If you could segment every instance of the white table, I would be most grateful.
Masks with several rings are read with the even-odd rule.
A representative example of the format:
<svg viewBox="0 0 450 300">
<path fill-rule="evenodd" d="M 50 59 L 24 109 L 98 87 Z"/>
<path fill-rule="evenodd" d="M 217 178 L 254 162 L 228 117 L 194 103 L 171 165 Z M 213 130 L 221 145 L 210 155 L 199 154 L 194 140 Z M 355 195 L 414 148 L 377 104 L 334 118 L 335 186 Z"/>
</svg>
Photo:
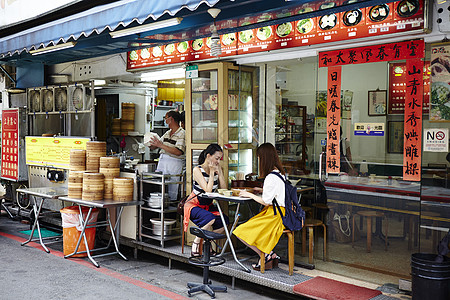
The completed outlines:
<svg viewBox="0 0 450 300">
<path fill-rule="evenodd" d="M 80 216 L 83 216 L 82 211 L 83 206 L 89 208 L 86 218 L 79 218 L 82 229 L 75 249 L 73 253 L 64 256 L 66 259 L 76 254 L 86 253 L 91 262 L 97 267 L 100 265 L 94 260 L 94 257 L 99 257 L 116 254 L 120 255 L 124 260 L 128 260 L 119 250 L 119 246 L 118 225 L 120 221 L 124 206 L 130 206 L 139 205 L 143 203 L 142 201 L 116 201 L 110 200 L 90 201 L 66 197 L 60 197 L 57 199 L 64 201 L 71 202 L 79 206 Z M 110 228 L 111 236 L 107 246 L 101 248 L 89 249 L 86 236 L 84 231 L 88 228 L 104 227 L 107 226 Z M 99 221 L 87 224 L 87 219 L 88 221 L 94 208 L 104 208 L 107 212 L 107 221 Z M 117 207 L 120 208 L 119 209 L 114 227 L 111 222 L 110 209 Z M 109 248 L 111 244 L 113 240 L 115 251 L 95 255 L 91 255 L 91 252 L 105 250 Z M 82 239 L 84 240 L 86 251 L 77 252 Z"/>
<path fill-rule="evenodd" d="M 46 199 L 57 199 L 61 196 L 65 196 L 68 192 L 67 188 L 62 187 L 58 188 L 42 187 L 40 188 L 20 188 L 16 190 L 17 192 L 34 196 L 33 208 L 35 219 L 30 235 L 27 241 L 23 242 L 21 245 L 23 246 L 30 242 L 39 241 L 44 250 L 48 253 L 50 252 L 42 240 L 51 239 L 61 237 L 61 235 L 43 238 L 42 237 L 40 227 L 39 220 L 41 213 L 43 204 Z M 39 237 L 38 239 L 32 239 L 36 228 L 38 233 Z M 40 199 L 40 201 L 37 200 Z"/>
<path fill-rule="evenodd" d="M 231 196 L 224 196 L 220 194 L 216 193 L 206 193 L 201 196 L 213 199 L 217 201 L 225 201 L 237 203 L 235 215 L 235 219 L 230 231 L 226 225 L 223 213 L 219 205 L 217 205 L 218 209 L 222 222 L 227 239 L 225 244 L 222 249 L 221 253 L 217 256 L 223 256 L 228 243 L 230 244 L 230 248 L 234 259 L 238 265 L 242 267 L 246 272 L 250 273 L 252 271 L 242 264 L 238 259 L 231 239 L 231 235 L 237 224 L 239 217 L 239 212 L 240 204 L 244 203 L 248 203 L 248 201 L 254 201 L 250 198 L 239 197 Z"/>
</svg>

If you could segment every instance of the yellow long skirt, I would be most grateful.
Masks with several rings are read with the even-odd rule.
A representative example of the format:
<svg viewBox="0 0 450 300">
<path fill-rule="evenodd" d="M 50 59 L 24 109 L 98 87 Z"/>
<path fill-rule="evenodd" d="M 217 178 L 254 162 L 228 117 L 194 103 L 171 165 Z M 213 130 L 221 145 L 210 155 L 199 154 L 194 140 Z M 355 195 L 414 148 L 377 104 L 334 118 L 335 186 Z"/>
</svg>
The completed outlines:
<svg viewBox="0 0 450 300">
<path fill-rule="evenodd" d="M 270 205 L 265 207 L 261 212 L 243 224 L 237 227 L 232 233 L 250 245 L 255 246 L 264 253 L 270 253 L 278 242 L 283 233 L 284 227 L 282 220 L 278 212 L 274 216 L 273 206 Z M 285 207 L 280 207 L 280 208 L 284 216 L 285 211 Z"/>
</svg>

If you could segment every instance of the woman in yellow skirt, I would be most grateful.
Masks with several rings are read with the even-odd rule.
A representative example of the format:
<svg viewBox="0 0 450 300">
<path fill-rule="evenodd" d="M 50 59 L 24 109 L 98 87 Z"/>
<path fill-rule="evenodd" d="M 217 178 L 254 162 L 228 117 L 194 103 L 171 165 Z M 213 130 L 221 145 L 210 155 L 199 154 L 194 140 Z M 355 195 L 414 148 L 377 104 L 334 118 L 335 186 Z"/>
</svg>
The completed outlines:
<svg viewBox="0 0 450 300">
<path fill-rule="evenodd" d="M 276 199 L 283 214 L 285 213 L 285 183 L 275 174 L 270 173 L 277 172 L 285 176 L 285 172 L 282 166 L 275 147 L 270 143 L 264 143 L 257 148 L 257 155 L 259 159 L 259 170 L 261 178 L 265 178 L 263 188 L 255 188 L 253 191 L 263 193 L 259 196 L 246 191 L 241 191 L 239 196 L 251 198 L 264 206 L 261 212 L 243 224 L 237 227 L 233 233 L 246 245 L 254 251 L 260 256 L 261 252 L 265 253 L 265 269 L 270 269 L 277 266 L 279 258 L 272 250 L 275 247 L 283 233 L 284 227 L 279 212 L 275 216 L 272 201 Z M 260 261 L 252 266 L 254 270 L 260 270 Z"/>
</svg>

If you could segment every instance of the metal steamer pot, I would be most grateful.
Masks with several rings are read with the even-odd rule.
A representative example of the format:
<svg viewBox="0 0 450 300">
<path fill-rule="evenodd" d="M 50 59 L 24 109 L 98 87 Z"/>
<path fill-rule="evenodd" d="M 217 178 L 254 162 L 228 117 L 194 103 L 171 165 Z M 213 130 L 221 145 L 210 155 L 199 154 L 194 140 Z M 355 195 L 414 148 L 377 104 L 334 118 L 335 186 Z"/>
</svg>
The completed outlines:
<svg viewBox="0 0 450 300">
<path fill-rule="evenodd" d="M 152 226 L 152 231 L 154 235 L 161 235 L 162 231 L 161 219 L 153 218 L 151 219 L 150 219 Z M 164 222 L 164 236 L 167 236 L 172 234 L 173 225 L 176 223 L 176 220 L 170 219 L 166 219 Z"/>
</svg>

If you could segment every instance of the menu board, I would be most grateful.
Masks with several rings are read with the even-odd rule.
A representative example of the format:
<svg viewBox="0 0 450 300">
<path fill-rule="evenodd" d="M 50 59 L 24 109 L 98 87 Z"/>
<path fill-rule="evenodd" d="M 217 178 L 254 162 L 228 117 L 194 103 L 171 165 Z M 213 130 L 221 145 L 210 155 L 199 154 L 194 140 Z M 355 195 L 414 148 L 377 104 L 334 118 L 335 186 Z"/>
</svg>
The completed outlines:
<svg viewBox="0 0 450 300">
<path fill-rule="evenodd" d="M 312 8 L 310 3 L 301 5 L 292 9 L 292 11 L 285 11 L 284 15 L 298 15 L 298 20 L 280 24 L 251 29 L 235 33 L 229 33 L 220 36 L 222 52 L 222 56 L 228 56 L 259 52 L 318 44 L 360 38 L 375 37 L 380 35 L 391 34 L 413 30 L 424 29 L 424 0 L 405 0 L 362 8 L 339 13 L 327 14 L 311 18 L 303 18 L 302 14 L 332 7 L 339 5 L 339 1 L 324 0 Z M 206 59 L 211 58 L 210 51 L 210 38 L 202 38 L 191 41 L 185 41 L 178 43 L 131 51 L 127 54 L 127 69 L 131 70 L 167 64 Z M 237 21 L 237 25 L 244 26 L 284 16 L 273 16 L 267 12 L 259 16 L 243 18 Z M 207 35 L 211 33 L 211 28 L 207 27 L 202 33 Z"/>
<path fill-rule="evenodd" d="M 389 114 L 403 114 L 405 109 L 406 81 L 406 63 L 391 63 L 389 66 L 389 101 L 388 110 Z M 430 97 L 430 74 L 431 76 L 430 62 L 426 61 L 424 64 L 423 77 L 423 113 L 429 113 Z"/>
<path fill-rule="evenodd" d="M 68 169 L 70 164 L 70 149 L 86 149 L 86 143 L 91 140 L 89 138 L 71 137 L 44 137 L 28 136 L 25 138 L 26 148 L 26 164 L 29 165 L 46 166 L 50 165 L 54 167 Z"/>
<path fill-rule="evenodd" d="M 2 111 L 2 136 L 1 157 L 2 155 L 1 164 L 1 177 L 7 179 L 18 181 L 19 179 L 19 113 L 19 109 L 9 109 Z"/>
</svg>

